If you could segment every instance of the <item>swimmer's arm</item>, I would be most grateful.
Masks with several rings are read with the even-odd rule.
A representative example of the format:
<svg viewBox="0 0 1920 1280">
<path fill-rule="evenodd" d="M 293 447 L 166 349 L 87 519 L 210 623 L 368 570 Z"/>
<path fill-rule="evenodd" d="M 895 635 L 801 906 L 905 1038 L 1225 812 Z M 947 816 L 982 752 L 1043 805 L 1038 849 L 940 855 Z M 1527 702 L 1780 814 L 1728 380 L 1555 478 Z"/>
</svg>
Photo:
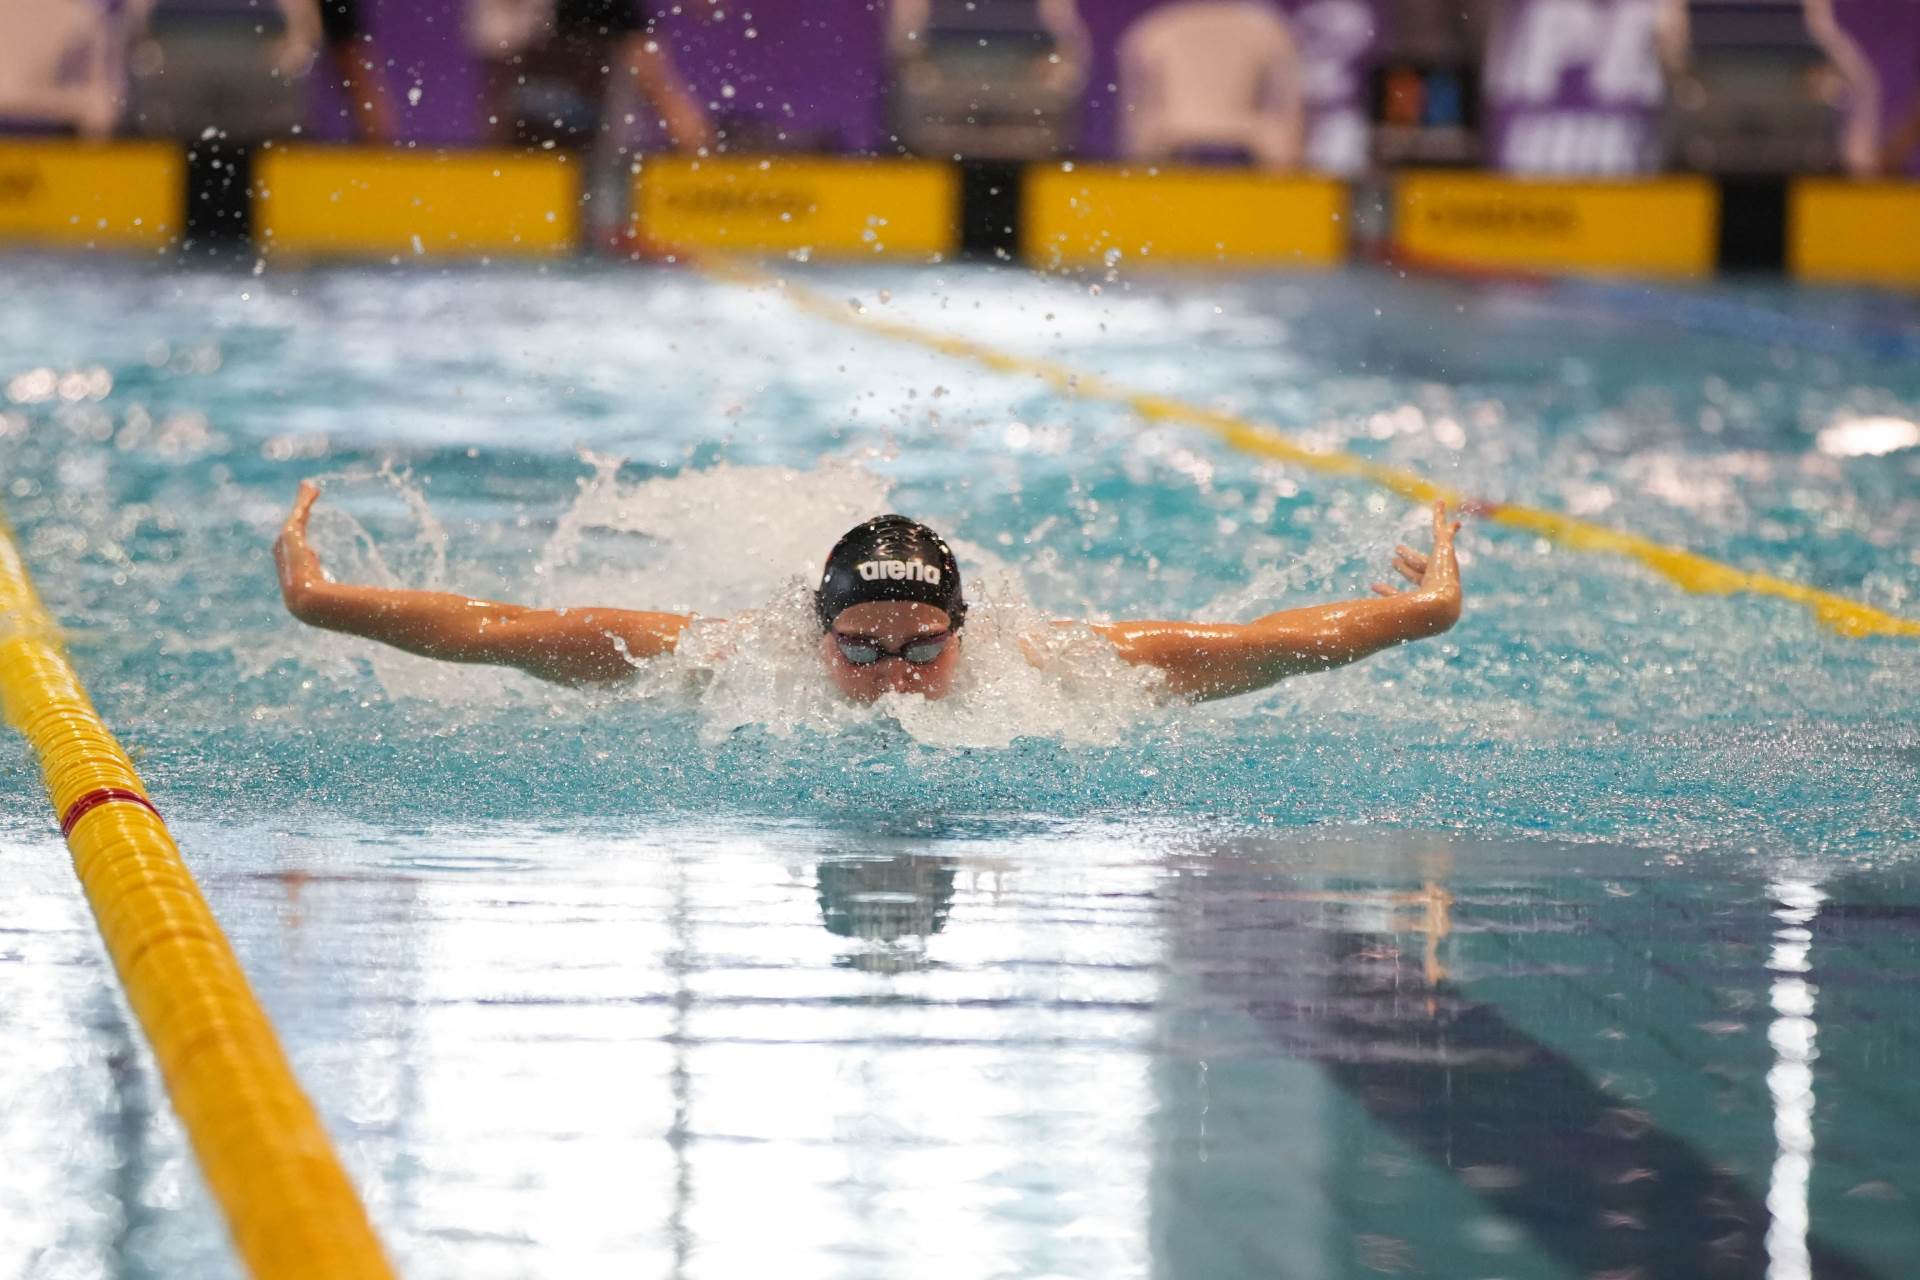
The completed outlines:
<svg viewBox="0 0 1920 1280">
<path fill-rule="evenodd" d="M 1396 549 L 1394 568 L 1415 586 L 1404 592 L 1380 583 L 1373 587 L 1378 597 L 1281 611 L 1244 624 L 1136 621 L 1093 625 L 1129 662 L 1156 667 L 1166 673 L 1168 691 L 1197 700 L 1224 698 L 1262 689 L 1290 675 L 1343 665 L 1405 642 L 1446 632 L 1459 619 L 1462 595 L 1452 538 L 1460 526 L 1447 520 L 1444 505 L 1435 504 L 1433 553 L 1425 556 L 1404 545 Z"/>
<path fill-rule="evenodd" d="M 439 592 L 390 589 L 330 581 L 306 537 L 306 525 L 319 489 L 305 482 L 274 547 L 283 599 L 293 616 L 310 625 L 372 639 L 412 653 L 441 660 L 511 666 L 551 681 L 570 684 L 607 682 L 631 677 L 638 661 L 672 651 L 691 618 L 685 615 L 603 608 L 539 609 Z"/>
</svg>

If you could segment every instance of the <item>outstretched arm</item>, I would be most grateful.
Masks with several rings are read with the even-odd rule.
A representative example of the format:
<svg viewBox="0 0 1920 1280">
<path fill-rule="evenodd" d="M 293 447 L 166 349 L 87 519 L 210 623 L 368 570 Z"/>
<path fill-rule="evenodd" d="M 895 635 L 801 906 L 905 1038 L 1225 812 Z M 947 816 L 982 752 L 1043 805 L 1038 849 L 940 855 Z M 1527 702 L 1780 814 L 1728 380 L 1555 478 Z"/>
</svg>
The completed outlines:
<svg viewBox="0 0 1920 1280">
<path fill-rule="evenodd" d="M 671 651 L 691 619 L 684 615 L 601 608 L 545 610 L 437 592 L 392 589 L 331 582 L 305 536 L 311 509 L 320 491 L 312 482 L 305 481 L 273 547 L 284 601 L 292 615 L 310 625 L 364 637 L 434 659 L 510 666 L 558 683 L 577 684 L 613 681 L 631 676 L 637 661 Z"/>
<path fill-rule="evenodd" d="M 1461 609 L 1461 592 L 1453 540 L 1460 524 L 1449 520 L 1444 503 L 1435 503 L 1432 554 L 1424 555 L 1403 544 L 1396 549 L 1394 566 L 1414 587 L 1403 592 L 1383 583 L 1374 586 L 1377 597 L 1275 612 L 1245 624 L 1136 621 L 1095 625 L 1127 661 L 1161 668 L 1172 692 L 1196 699 L 1222 698 L 1262 689 L 1290 675 L 1343 665 L 1407 641 L 1446 632 L 1457 620 Z"/>
</svg>

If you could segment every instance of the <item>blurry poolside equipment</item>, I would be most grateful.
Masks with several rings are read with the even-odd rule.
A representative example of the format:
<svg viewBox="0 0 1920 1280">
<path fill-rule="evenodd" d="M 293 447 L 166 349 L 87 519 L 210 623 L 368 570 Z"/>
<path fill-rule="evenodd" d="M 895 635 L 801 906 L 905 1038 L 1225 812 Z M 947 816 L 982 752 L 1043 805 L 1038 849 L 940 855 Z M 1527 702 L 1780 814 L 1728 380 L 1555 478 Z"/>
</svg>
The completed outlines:
<svg viewBox="0 0 1920 1280">
<path fill-rule="evenodd" d="M 1152 9 L 1129 27 L 1119 48 L 1122 150 L 1127 159 L 1237 160 L 1267 168 L 1291 168 L 1303 160 L 1303 68 L 1285 18 L 1276 8 L 1259 0 L 1177 0 Z"/>
<path fill-rule="evenodd" d="M 318 47 L 317 9 L 299 0 L 156 0 L 147 10 L 130 53 L 130 127 L 141 135 L 191 140 L 216 136 L 239 143 L 294 133 L 306 118 L 306 76 Z"/>
<path fill-rule="evenodd" d="M 1692 45 L 1690 70 L 1675 84 L 1668 104 L 1672 159 L 1679 168 L 1718 174 L 1832 173 L 1840 167 L 1838 98 L 1840 86 L 1827 55 L 1812 38 L 1799 0 L 1697 0 L 1691 7 Z"/>
<path fill-rule="evenodd" d="M 1461 167 L 1478 163 L 1481 151 L 1480 72 L 1492 19 L 1492 0 L 1472 0 L 1460 5 L 1437 5 L 1424 0 L 1400 0 L 1389 7 L 1390 46 L 1382 50 L 1370 74 L 1371 159 L 1379 166 Z"/>
<path fill-rule="evenodd" d="M 993 160 L 1039 159 L 1073 150 L 1079 134 L 1079 100 L 1089 62 L 1088 39 L 1073 0 L 895 0 L 891 12 L 890 41 L 893 72 L 891 103 L 894 131 L 907 151 L 924 155 Z"/>
</svg>

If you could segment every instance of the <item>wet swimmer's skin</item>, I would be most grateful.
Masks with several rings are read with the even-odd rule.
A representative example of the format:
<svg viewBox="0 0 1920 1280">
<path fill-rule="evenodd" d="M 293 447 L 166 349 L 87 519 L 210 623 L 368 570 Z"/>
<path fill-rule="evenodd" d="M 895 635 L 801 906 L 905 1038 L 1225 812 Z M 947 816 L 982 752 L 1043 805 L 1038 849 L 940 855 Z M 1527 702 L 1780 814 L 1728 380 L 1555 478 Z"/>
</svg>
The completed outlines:
<svg viewBox="0 0 1920 1280">
<path fill-rule="evenodd" d="M 320 489 L 305 481 L 273 547 L 284 600 L 291 614 L 307 624 L 373 639 L 431 659 L 510 666 L 551 681 L 582 686 L 624 680 L 645 660 L 671 652 L 694 619 L 689 615 L 594 606 L 540 609 L 437 592 L 392 589 L 333 582 L 307 539 L 307 524 Z M 1373 597 L 1275 612 L 1243 624 L 1185 621 L 1059 622 L 1058 627 L 1084 626 L 1108 639 L 1125 661 L 1159 669 L 1170 692 L 1192 700 L 1219 698 L 1260 690 L 1290 675 L 1328 669 L 1453 627 L 1461 611 L 1461 589 L 1454 543 L 1460 524 L 1435 503 L 1431 552 L 1398 546 L 1392 564 L 1408 588 L 1375 583 Z M 887 514 L 851 529 L 831 551 L 814 598 L 822 632 L 817 649 L 829 679 L 845 697 L 864 703 L 894 691 L 938 698 L 948 694 L 963 660 L 966 605 L 954 554 L 935 532 L 903 516 Z"/>
</svg>

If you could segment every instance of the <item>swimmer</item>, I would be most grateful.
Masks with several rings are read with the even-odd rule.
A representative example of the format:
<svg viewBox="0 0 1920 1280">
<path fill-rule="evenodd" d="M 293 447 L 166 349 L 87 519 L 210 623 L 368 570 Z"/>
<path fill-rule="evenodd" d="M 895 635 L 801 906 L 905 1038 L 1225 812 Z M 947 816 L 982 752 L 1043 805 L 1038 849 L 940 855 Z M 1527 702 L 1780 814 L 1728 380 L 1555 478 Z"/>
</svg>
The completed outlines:
<svg viewBox="0 0 1920 1280">
<path fill-rule="evenodd" d="M 579 686 L 630 678 L 639 664 L 672 651 L 694 618 L 683 614 L 597 607 L 539 609 L 437 592 L 393 589 L 333 582 L 307 539 L 307 524 L 320 488 L 305 481 L 273 547 L 285 605 L 300 622 L 375 640 L 431 659 L 510 666 L 547 680 Z M 1460 525 L 1435 503 L 1430 553 L 1399 545 L 1392 566 L 1412 586 L 1373 585 L 1375 597 L 1285 610 L 1242 623 L 1175 621 L 1054 624 L 1086 627 L 1106 638 L 1128 663 L 1159 669 L 1171 694 L 1194 700 L 1224 698 L 1263 689 L 1288 676 L 1343 665 L 1405 642 L 1446 632 L 1458 620 L 1462 597 L 1453 539 Z M 832 684 L 852 701 L 871 702 L 889 691 L 944 697 L 964 660 L 963 631 L 967 614 L 957 562 L 946 542 L 926 526 L 901 515 L 880 515 L 852 529 L 831 549 L 813 599 L 821 632 L 818 653 Z"/>
</svg>

